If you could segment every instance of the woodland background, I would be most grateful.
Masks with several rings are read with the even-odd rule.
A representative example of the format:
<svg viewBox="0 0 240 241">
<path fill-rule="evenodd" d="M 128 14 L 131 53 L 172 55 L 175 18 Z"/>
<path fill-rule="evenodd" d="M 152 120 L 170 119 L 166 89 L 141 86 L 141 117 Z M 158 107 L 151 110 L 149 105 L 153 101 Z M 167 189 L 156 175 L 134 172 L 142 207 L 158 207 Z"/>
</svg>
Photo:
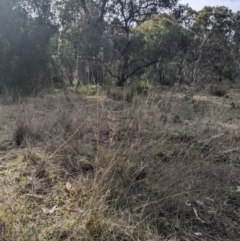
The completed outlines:
<svg viewBox="0 0 240 241">
<path fill-rule="evenodd" d="M 0 5 L 0 91 L 16 91 L 25 94 L 36 92 L 52 84 L 62 85 L 73 85 L 97 83 L 102 84 L 116 84 L 121 87 L 127 82 L 138 80 L 148 81 L 171 86 L 177 82 L 190 84 L 197 83 L 208 83 L 226 81 L 233 82 L 239 80 L 240 68 L 239 58 L 240 52 L 240 11 L 236 13 L 224 6 L 214 7 L 204 7 L 201 11 L 196 11 L 189 6 L 180 4 L 175 0 L 137 0 L 128 1 L 124 0 L 38 0 L 1 0 Z"/>
</svg>

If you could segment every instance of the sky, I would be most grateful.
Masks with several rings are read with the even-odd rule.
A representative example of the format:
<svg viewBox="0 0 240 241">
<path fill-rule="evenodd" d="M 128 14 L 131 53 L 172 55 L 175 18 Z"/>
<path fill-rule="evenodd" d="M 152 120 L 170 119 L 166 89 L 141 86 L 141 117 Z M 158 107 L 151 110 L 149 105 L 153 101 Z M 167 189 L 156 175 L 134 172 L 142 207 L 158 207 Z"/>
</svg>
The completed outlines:
<svg viewBox="0 0 240 241">
<path fill-rule="evenodd" d="M 200 10 L 205 6 L 225 6 L 233 10 L 233 12 L 235 12 L 240 11 L 240 0 L 180 0 L 179 3 L 186 4 L 184 3 L 189 3 L 189 6 L 193 8 L 195 10 Z"/>
</svg>

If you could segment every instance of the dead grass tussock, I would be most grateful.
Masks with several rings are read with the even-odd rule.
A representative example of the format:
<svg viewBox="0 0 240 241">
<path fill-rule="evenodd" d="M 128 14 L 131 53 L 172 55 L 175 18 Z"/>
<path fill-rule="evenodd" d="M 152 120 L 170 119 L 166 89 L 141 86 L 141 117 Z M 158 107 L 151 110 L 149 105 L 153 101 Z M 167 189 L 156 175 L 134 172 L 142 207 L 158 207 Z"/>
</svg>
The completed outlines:
<svg viewBox="0 0 240 241">
<path fill-rule="evenodd" d="M 240 207 L 239 194 L 235 189 L 240 185 L 238 180 L 239 166 L 239 135 L 229 123 L 229 117 L 234 118 L 234 126 L 239 122 L 234 113 L 226 104 L 221 105 L 201 99 L 185 100 L 174 93 L 164 92 L 160 94 L 152 92 L 146 96 L 135 96 L 131 103 L 99 96 L 88 98 L 82 98 L 75 94 L 48 96 L 32 99 L 20 105 L 23 111 L 19 114 L 15 132 L 27 123 L 29 136 L 26 143 L 11 163 L 17 163 L 17 168 L 4 166 L 5 177 L 0 179 L 5 188 L 1 190 L 0 223 L 0 234 L 3 240 L 113 240 L 173 240 L 206 238 L 212 240 L 224 240 L 240 237 L 236 225 L 238 213 L 233 210 Z"/>
</svg>

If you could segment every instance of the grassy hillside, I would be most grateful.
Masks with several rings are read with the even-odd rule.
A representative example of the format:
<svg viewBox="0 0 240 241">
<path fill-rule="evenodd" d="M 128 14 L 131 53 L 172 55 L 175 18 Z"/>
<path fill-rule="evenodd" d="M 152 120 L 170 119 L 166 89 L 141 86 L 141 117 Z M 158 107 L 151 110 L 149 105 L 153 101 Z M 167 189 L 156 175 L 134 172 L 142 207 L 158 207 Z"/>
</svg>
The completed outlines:
<svg viewBox="0 0 240 241">
<path fill-rule="evenodd" d="M 239 222 L 240 210 L 240 93 L 238 89 L 229 89 L 222 97 L 211 95 L 215 91 L 203 90 L 199 92 L 178 86 L 170 90 L 156 89 L 149 92 L 129 97 L 125 90 L 113 88 L 106 92 L 98 88 L 94 91 L 58 92 L 24 100 L 17 104 L 8 102 L 3 96 L 0 112 L 0 240 L 12 241 L 39 240 L 119 241 L 188 240 L 240 240 Z"/>
</svg>

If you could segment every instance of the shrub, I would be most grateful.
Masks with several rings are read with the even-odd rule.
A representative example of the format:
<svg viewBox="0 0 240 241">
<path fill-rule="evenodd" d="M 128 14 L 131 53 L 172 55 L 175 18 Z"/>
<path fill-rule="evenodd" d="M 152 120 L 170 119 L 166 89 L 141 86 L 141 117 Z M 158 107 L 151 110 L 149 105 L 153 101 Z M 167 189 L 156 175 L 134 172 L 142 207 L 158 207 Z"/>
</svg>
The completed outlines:
<svg viewBox="0 0 240 241">
<path fill-rule="evenodd" d="M 131 88 L 127 90 L 125 100 L 130 103 L 132 102 L 135 94 L 135 91 Z"/>
<path fill-rule="evenodd" d="M 134 87 L 135 87 L 136 92 L 139 94 L 147 94 L 149 90 L 153 89 L 152 88 L 152 84 L 148 81 L 144 80 L 140 80 L 142 81 L 137 82 Z"/>
<path fill-rule="evenodd" d="M 117 87 L 111 87 L 113 88 L 109 88 L 105 91 L 107 92 L 107 96 L 112 99 L 118 101 L 120 101 L 124 99 L 124 95 L 122 89 L 121 89 Z"/>
<path fill-rule="evenodd" d="M 77 86 L 74 88 L 74 92 L 76 93 L 80 93 L 84 94 L 88 96 L 92 96 L 97 94 L 98 92 L 102 90 L 101 86 L 99 85 L 90 84 L 88 85 Z"/>
<path fill-rule="evenodd" d="M 226 89 L 222 86 L 218 85 L 211 85 L 210 88 L 210 94 L 221 97 L 226 95 L 227 93 Z"/>
<path fill-rule="evenodd" d="M 134 83 L 135 84 L 129 85 L 129 86 L 126 92 L 126 101 L 131 102 L 132 102 L 133 99 L 135 94 L 140 94 L 147 95 L 152 88 L 153 88 L 152 84 L 148 81 L 144 80 L 141 80 Z"/>
</svg>

